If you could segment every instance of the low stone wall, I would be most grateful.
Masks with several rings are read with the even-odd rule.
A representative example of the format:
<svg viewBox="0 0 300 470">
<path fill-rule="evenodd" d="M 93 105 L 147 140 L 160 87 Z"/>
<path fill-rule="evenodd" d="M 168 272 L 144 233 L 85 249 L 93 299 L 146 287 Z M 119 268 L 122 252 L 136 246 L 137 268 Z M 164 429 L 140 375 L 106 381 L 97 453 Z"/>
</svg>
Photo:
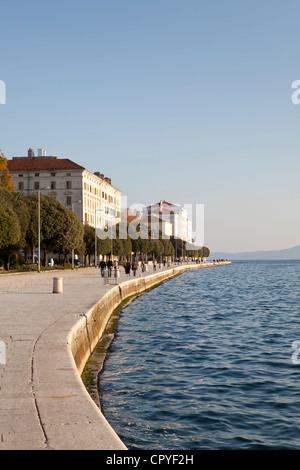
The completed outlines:
<svg viewBox="0 0 300 470">
<path fill-rule="evenodd" d="M 80 319 L 72 329 L 68 341 L 70 345 L 72 354 L 73 355 L 78 372 L 81 374 L 86 362 L 102 335 L 109 319 L 112 313 L 122 300 L 120 294 L 119 286 L 116 286 L 111 289 L 84 315 Z"/>
</svg>

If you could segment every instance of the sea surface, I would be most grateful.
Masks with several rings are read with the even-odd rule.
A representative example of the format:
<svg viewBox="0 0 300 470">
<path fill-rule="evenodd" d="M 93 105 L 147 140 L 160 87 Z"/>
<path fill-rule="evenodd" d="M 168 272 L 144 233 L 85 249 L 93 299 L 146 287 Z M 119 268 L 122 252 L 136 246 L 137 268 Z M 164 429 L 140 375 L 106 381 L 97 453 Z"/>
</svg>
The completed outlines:
<svg viewBox="0 0 300 470">
<path fill-rule="evenodd" d="M 188 271 L 139 297 L 122 311 L 116 336 L 111 346 L 99 384 L 103 413 L 129 450 L 156 450 L 289 449 L 300 449 L 300 280 L 300 261 L 235 261 L 231 265 Z"/>
</svg>

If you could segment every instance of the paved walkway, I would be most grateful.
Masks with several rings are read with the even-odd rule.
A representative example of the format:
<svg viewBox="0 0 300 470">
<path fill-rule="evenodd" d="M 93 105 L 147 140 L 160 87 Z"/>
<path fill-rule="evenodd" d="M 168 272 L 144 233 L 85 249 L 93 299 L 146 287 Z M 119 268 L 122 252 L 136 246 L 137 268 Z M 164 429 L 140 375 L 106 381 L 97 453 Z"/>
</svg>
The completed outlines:
<svg viewBox="0 0 300 470">
<path fill-rule="evenodd" d="M 64 371 L 69 370 L 73 358 L 68 358 L 66 352 L 66 338 L 77 317 L 86 313 L 112 286 L 105 285 L 98 269 L 92 267 L 72 271 L 32 273 L 9 275 L 0 274 L 0 449 L 108 449 L 124 448 L 90 397 L 76 374 L 65 374 Z M 63 277 L 63 295 L 53 293 L 53 277 Z M 128 279 L 122 268 L 120 281 Z M 147 274 L 153 274 L 152 267 Z M 65 376 L 72 377 L 66 381 Z M 97 443 L 94 436 L 98 436 Z M 156 270 L 161 272 L 164 268 Z M 68 405 L 70 409 L 66 412 Z"/>
</svg>

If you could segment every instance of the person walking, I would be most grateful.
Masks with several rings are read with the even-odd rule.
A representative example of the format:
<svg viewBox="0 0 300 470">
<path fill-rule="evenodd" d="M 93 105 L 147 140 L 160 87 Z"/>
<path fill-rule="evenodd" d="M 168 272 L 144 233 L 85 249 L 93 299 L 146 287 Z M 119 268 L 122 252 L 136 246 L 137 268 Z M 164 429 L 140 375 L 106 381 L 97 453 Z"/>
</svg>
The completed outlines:
<svg viewBox="0 0 300 470">
<path fill-rule="evenodd" d="M 112 272 L 112 268 L 113 264 L 111 259 L 109 259 L 107 263 L 108 271 L 108 277 L 111 277 Z"/>
<path fill-rule="evenodd" d="M 104 276 L 106 265 L 105 261 L 102 259 L 99 264 L 100 272 L 101 272 L 101 276 L 104 277 Z"/>
<path fill-rule="evenodd" d="M 117 275 L 118 271 L 118 261 L 116 260 L 115 259 L 113 263 L 114 273 L 114 277 L 120 277 Z"/>
<path fill-rule="evenodd" d="M 135 260 L 132 264 L 133 275 L 136 276 L 137 267 L 137 263 Z"/>
<path fill-rule="evenodd" d="M 130 262 L 128 260 L 124 263 L 126 263 L 125 266 L 125 272 L 126 276 L 130 276 Z"/>
</svg>

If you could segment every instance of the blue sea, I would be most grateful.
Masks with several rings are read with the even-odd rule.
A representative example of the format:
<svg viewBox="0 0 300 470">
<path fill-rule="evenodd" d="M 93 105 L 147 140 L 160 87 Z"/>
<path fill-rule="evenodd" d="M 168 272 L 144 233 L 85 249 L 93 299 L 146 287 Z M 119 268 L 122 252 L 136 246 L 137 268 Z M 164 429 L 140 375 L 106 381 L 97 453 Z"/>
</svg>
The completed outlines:
<svg viewBox="0 0 300 470">
<path fill-rule="evenodd" d="M 177 450 L 300 449 L 300 353 L 300 332 L 299 287 L 300 261 L 236 261 L 230 265 L 189 271 L 163 284 L 138 298 L 122 311 L 116 336 L 111 346 L 99 384 L 103 413 L 129 450 Z"/>
</svg>

